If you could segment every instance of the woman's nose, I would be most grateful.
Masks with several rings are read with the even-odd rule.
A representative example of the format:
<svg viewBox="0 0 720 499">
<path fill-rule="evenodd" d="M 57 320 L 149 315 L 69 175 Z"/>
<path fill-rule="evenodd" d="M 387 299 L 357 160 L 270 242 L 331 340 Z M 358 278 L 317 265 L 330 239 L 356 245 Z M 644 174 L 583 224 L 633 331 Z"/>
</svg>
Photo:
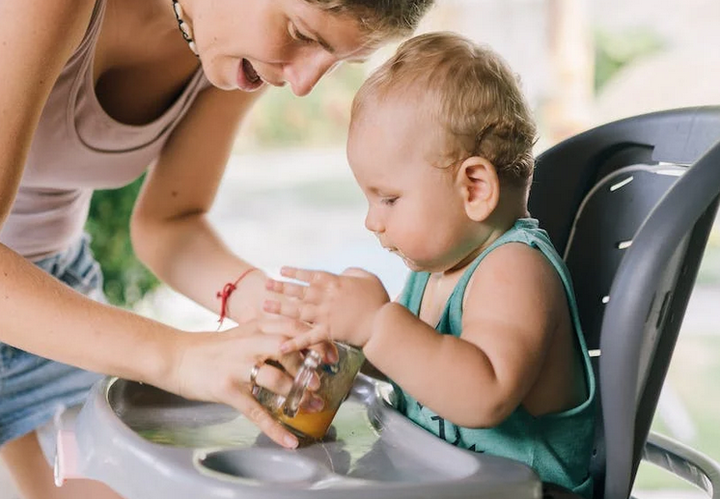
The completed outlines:
<svg viewBox="0 0 720 499">
<path fill-rule="evenodd" d="M 285 72 L 284 79 L 289 83 L 294 94 L 298 96 L 305 96 L 311 91 L 323 75 L 327 73 L 336 66 L 339 62 L 333 55 L 323 50 L 318 50 L 303 57 L 299 57 L 290 64 L 285 66 Z"/>
</svg>

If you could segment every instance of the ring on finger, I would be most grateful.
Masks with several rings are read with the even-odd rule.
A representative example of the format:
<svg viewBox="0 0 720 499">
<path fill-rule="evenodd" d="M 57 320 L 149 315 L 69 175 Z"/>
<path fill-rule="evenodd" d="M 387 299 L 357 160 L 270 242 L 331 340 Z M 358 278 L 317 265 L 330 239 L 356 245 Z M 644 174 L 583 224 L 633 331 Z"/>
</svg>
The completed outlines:
<svg viewBox="0 0 720 499">
<path fill-rule="evenodd" d="M 249 381 L 253 390 L 257 385 L 257 384 L 256 380 L 262 363 L 258 363 L 258 364 L 253 365 L 250 372 Z"/>
</svg>

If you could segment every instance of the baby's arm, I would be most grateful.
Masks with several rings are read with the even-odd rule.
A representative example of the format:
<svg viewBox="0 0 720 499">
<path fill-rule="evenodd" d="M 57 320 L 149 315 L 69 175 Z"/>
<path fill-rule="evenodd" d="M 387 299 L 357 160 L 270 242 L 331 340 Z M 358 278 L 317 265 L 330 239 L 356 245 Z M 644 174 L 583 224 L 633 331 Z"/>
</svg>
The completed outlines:
<svg viewBox="0 0 720 499">
<path fill-rule="evenodd" d="M 555 330 L 562 306 L 566 308 L 566 298 L 556 272 L 541 253 L 523 244 L 507 244 L 493 251 L 479 266 L 466 290 L 461 338 L 441 334 L 400 305 L 376 294 L 377 283 L 370 279 L 355 281 L 328 273 L 287 269 L 282 274 L 311 284 L 306 286 L 269 280 L 268 286 L 272 291 L 286 295 L 285 301 L 266 303 L 266 311 L 282 315 L 296 321 L 291 328 L 277 322 L 264 331 L 295 336 L 286 345 L 285 351 L 302 348 L 327 339 L 345 341 L 362 347 L 368 360 L 422 404 L 453 423 L 468 427 L 490 427 L 499 424 L 521 403 L 536 381 Z"/>
<path fill-rule="evenodd" d="M 501 423 L 521 403 L 536 381 L 554 332 L 558 308 L 566 306 L 565 296 L 555 270 L 538 251 L 521 244 L 508 244 L 497 249 L 485 258 L 474 274 L 465 295 L 461 338 L 441 334 L 398 304 L 386 304 L 375 318 L 372 335 L 363 349 L 368 360 L 422 404 L 453 423 L 468 427 L 490 427 Z"/>
</svg>

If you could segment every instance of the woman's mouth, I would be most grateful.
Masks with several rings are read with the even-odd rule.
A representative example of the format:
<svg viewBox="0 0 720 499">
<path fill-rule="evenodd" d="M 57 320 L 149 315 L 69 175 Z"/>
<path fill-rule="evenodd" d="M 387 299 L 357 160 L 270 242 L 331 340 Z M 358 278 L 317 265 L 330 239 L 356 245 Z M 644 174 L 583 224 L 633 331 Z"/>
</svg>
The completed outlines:
<svg viewBox="0 0 720 499">
<path fill-rule="evenodd" d="M 257 90 L 265 83 L 248 60 L 243 58 L 238 68 L 237 83 L 239 89 L 247 92 L 251 92 Z"/>
</svg>

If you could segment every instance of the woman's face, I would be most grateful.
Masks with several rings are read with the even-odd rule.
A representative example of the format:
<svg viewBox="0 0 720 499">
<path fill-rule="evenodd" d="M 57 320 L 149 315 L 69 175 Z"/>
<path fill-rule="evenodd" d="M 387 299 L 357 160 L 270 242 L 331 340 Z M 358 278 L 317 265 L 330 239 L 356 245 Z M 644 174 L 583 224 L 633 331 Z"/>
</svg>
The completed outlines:
<svg viewBox="0 0 720 499">
<path fill-rule="evenodd" d="M 363 60 L 375 49 L 366 43 L 366 39 L 354 19 L 331 14 L 304 0 L 187 0 L 183 3 L 189 15 L 194 36 L 206 76 L 214 86 L 225 89 L 257 90 L 266 83 L 277 86 L 289 84 L 296 95 L 301 96 L 308 94 L 320 78 L 342 60 Z"/>
</svg>

